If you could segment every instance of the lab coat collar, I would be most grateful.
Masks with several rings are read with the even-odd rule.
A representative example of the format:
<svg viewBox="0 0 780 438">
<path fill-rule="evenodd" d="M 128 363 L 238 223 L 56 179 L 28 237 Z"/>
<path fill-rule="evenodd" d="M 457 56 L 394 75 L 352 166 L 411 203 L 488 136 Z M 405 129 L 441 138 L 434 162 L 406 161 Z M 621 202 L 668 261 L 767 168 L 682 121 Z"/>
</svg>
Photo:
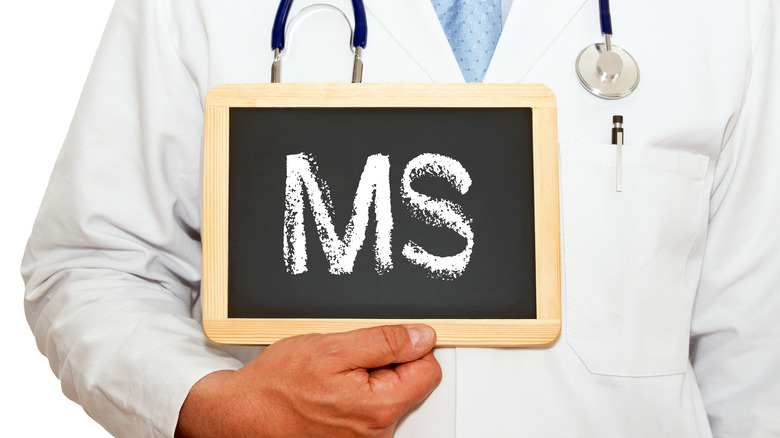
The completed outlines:
<svg viewBox="0 0 780 438">
<path fill-rule="evenodd" d="M 432 82 L 459 83 L 465 82 L 430 0 L 365 0 L 366 11 L 374 17 L 377 22 L 386 29 L 403 48 L 428 75 Z M 368 46 L 371 45 L 369 32 Z"/>
<path fill-rule="evenodd" d="M 564 0 L 530 1 L 514 0 L 492 59 L 483 82 L 507 83 L 522 82 L 526 75 L 586 3 L 586 0 Z M 594 23 L 598 21 L 598 16 L 593 16 Z M 577 54 L 573 54 L 572 63 Z"/>
<path fill-rule="evenodd" d="M 586 0 L 567 0 L 529 1 L 514 0 L 492 60 L 483 82 L 520 82 L 537 61 L 586 2 Z M 437 16 L 429 0 L 366 0 L 366 9 L 398 42 L 415 60 L 434 82 L 462 83 L 464 80 Z"/>
</svg>

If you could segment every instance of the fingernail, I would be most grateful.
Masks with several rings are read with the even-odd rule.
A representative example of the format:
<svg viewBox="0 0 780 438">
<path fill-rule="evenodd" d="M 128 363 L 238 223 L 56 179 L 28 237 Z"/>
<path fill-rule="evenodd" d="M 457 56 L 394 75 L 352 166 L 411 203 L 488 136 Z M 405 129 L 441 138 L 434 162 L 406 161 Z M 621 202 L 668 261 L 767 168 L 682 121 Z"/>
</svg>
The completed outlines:
<svg viewBox="0 0 780 438">
<path fill-rule="evenodd" d="M 412 326 L 407 326 L 408 335 L 412 344 L 415 348 L 420 348 L 429 345 L 434 336 L 434 332 L 430 327 L 422 325 L 414 325 Z"/>
</svg>

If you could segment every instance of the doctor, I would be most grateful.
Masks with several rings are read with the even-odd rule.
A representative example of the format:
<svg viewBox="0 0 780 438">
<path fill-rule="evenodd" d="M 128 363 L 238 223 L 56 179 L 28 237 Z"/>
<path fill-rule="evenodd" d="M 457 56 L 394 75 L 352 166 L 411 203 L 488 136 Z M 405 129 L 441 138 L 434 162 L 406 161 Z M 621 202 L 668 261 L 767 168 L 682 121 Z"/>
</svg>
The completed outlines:
<svg viewBox="0 0 780 438">
<path fill-rule="evenodd" d="M 324 406 L 338 396 L 366 403 L 345 384 L 341 393 L 305 385 L 284 386 L 290 370 L 277 364 L 296 362 L 295 351 L 338 351 L 345 344 L 362 347 L 371 360 L 357 360 L 354 369 L 377 368 L 373 358 L 385 350 L 388 361 L 418 364 L 386 372 L 376 388 L 385 404 L 396 393 L 395 415 L 410 409 L 400 420 L 389 414 L 368 423 L 386 430 L 355 428 L 350 430 L 403 437 L 615 436 L 740 437 L 780 435 L 780 226 L 780 125 L 780 5 L 773 0 L 735 2 L 613 1 L 615 43 L 627 49 L 640 65 L 642 81 L 632 95 L 614 102 L 596 98 L 581 87 L 573 67 L 577 55 L 586 45 L 601 40 L 596 0 L 505 1 L 502 32 L 483 82 L 546 83 L 558 99 L 562 211 L 563 331 L 557 343 L 545 349 L 437 349 L 429 355 L 432 339 L 424 327 L 388 329 L 392 342 L 381 344 L 376 331 L 321 337 L 296 338 L 266 349 L 212 346 L 200 331 L 200 183 L 204 98 L 210 88 L 221 83 L 269 82 L 273 55 L 268 45 L 277 2 L 120 0 L 116 4 L 43 203 L 23 263 L 28 318 L 39 345 L 62 382 L 64 392 L 116 436 L 172 436 L 182 413 L 180 432 L 204 431 L 198 420 L 227 431 L 232 420 L 256 430 L 280 424 L 306 428 L 311 420 L 337 425 L 363 411 L 321 416 L 294 397 L 316 399 Z M 363 82 L 463 82 L 463 76 L 429 0 L 365 0 L 370 37 L 364 54 Z M 293 7 L 282 76 L 284 82 L 347 82 L 351 74 L 349 31 L 342 16 L 325 7 L 297 15 L 313 1 L 297 0 Z M 622 193 L 615 190 L 615 149 L 609 138 L 614 113 L 626 117 Z M 265 393 L 288 401 L 273 405 L 213 402 L 228 394 L 252 394 L 250 383 L 270 380 Z M 349 0 L 328 2 L 351 14 Z"/>
</svg>

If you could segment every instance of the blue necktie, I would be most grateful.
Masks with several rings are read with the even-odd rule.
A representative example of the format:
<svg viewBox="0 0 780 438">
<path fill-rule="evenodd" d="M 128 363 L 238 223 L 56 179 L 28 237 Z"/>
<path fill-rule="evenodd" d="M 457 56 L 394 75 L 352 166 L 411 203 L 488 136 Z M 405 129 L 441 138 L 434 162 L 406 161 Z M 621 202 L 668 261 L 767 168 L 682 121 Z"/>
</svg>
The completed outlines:
<svg viewBox="0 0 780 438">
<path fill-rule="evenodd" d="M 501 0 L 431 0 L 466 82 L 482 82 L 496 46 L 502 28 L 501 5 Z"/>
</svg>

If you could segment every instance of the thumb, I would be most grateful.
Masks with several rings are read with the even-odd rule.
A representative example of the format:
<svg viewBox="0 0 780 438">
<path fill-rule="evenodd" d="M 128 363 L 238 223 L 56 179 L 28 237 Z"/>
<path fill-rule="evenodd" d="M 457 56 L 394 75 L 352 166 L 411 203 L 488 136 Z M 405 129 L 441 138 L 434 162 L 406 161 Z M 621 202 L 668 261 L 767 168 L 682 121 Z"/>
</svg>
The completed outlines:
<svg viewBox="0 0 780 438">
<path fill-rule="evenodd" d="M 338 342 L 343 348 L 336 357 L 348 362 L 346 365 L 350 368 L 362 368 L 367 369 L 378 368 L 393 364 L 398 364 L 414 361 L 423 357 L 431 351 L 436 342 L 436 334 L 431 327 L 424 325 L 386 325 L 337 334 Z"/>
</svg>

